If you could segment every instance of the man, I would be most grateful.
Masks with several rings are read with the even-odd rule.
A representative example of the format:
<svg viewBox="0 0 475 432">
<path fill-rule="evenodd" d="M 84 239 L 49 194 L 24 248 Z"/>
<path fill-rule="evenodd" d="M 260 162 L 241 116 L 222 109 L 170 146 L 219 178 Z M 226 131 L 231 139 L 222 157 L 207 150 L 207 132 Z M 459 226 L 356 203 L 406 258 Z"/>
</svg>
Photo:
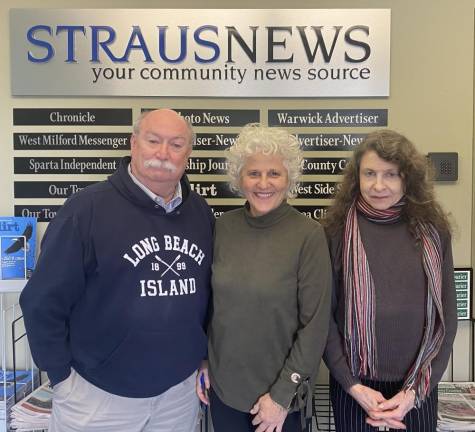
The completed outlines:
<svg viewBox="0 0 475 432">
<path fill-rule="evenodd" d="M 38 367 L 47 372 L 54 389 L 54 400 L 50 432 L 82 431 L 87 432 L 189 432 L 195 429 L 199 404 L 194 391 L 194 374 L 206 352 L 206 337 L 203 325 L 208 302 L 214 219 L 205 201 L 191 190 L 184 172 L 195 137 L 188 123 L 173 110 L 162 109 L 144 113 L 135 124 L 131 140 L 131 157 L 124 157 L 119 169 L 105 181 L 86 188 L 70 197 L 46 230 L 36 270 L 22 293 L 20 300 L 32 353 Z"/>
</svg>

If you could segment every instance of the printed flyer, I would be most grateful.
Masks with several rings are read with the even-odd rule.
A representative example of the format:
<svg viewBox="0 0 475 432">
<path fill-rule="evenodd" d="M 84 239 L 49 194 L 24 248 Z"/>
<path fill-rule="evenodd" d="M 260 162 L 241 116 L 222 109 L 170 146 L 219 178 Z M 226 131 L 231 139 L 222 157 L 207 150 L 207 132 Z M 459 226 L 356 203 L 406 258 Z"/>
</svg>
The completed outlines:
<svg viewBox="0 0 475 432">
<path fill-rule="evenodd" d="M 28 217 L 0 217 L 0 279 L 24 279 L 30 277 L 35 266 L 36 252 L 36 218 Z"/>
</svg>

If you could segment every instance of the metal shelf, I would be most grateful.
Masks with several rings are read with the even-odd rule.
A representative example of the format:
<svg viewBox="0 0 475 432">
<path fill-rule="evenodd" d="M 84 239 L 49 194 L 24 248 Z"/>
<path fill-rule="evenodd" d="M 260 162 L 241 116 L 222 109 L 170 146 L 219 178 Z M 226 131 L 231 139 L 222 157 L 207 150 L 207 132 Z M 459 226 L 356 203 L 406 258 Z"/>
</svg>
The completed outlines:
<svg viewBox="0 0 475 432">
<path fill-rule="evenodd" d="M 26 284 L 27 280 L 25 279 L 20 279 L 18 280 L 0 280 L 0 294 L 3 293 L 17 293 L 21 292 Z"/>
</svg>

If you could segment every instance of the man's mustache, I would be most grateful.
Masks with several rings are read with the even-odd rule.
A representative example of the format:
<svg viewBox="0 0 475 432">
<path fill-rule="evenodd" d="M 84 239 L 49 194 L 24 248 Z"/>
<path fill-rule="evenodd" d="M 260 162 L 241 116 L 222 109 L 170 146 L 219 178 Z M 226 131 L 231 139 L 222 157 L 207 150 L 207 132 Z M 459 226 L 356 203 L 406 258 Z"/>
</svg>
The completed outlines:
<svg viewBox="0 0 475 432">
<path fill-rule="evenodd" d="M 174 164 L 168 161 L 163 161 L 155 159 L 144 160 L 144 167 L 147 168 L 152 168 L 165 169 L 171 172 L 176 172 L 177 168 Z"/>
</svg>

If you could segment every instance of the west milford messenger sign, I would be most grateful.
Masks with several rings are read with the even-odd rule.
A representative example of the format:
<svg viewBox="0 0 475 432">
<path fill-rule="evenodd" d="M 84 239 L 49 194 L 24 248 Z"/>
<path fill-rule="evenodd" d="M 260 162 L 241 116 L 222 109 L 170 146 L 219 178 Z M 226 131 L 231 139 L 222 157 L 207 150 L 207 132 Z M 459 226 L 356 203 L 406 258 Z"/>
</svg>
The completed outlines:
<svg viewBox="0 0 475 432">
<path fill-rule="evenodd" d="M 173 96 L 250 97 L 360 97 L 389 95 L 390 56 L 390 9 L 380 9 L 135 9 L 11 9 L 10 17 L 12 95 Z"/>
</svg>

